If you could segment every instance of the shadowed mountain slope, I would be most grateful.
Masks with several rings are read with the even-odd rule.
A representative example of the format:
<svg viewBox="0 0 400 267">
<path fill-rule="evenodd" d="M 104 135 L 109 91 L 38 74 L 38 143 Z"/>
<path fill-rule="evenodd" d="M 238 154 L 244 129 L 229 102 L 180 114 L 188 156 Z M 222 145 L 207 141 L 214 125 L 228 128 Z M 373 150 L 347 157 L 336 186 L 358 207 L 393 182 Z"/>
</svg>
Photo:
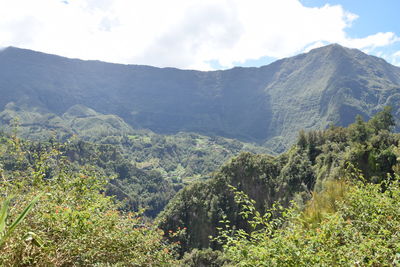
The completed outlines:
<svg viewBox="0 0 400 267">
<path fill-rule="evenodd" d="M 345 48 L 338 45 L 330 45 L 290 58 L 283 59 L 259 68 L 234 68 L 229 70 L 205 72 L 170 68 L 158 68 L 146 66 L 113 64 L 96 61 L 86 61 L 65 58 L 27 50 L 10 47 L 0 51 L 0 109 L 3 110 L 8 103 L 13 102 L 20 106 L 36 107 L 61 116 L 74 105 L 83 105 L 103 114 L 114 114 L 120 117 L 133 128 L 147 128 L 159 133 L 175 133 L 181 131 L 189 131 L 209 135 L 223 136 L 247 141 L 264 142 L 277 151 L 283 151 L 295 137 L 299 129 L 317 129 L 326 128 L 329 124 L 348 125 L 356 114 L 361 114 L 366 120 L 386 105 L 392 105 L 394 116 L 399 115 L 400 85 L 400 68 L 390 65 L 382 59 L 367 55 L 357 50 Z"/>
</svg>

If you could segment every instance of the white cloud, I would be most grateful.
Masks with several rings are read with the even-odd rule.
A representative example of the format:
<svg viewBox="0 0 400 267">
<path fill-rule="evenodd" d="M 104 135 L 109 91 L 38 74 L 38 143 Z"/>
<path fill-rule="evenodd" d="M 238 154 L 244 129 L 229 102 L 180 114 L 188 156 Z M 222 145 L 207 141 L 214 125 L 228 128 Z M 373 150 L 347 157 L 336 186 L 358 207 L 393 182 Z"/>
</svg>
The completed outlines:
<svg viewBox="0 0 400 267">
<path fill-rule="evenodd" d="M 352 39 L 344 32 L 358 16 L 348 12 L 338 5 L 328 5 L 318 8 L 306 8 L 297 0 L 172 0 L 165 1 L 159 0 L 72 0 L 68 1 L 54 0 L 16 0 L 10 1 L 0 0 L 0 47 L 12 45 L 70 57 L 76 57 L 86 59 L 97 59 L 113 62 L 187 68 L 210 69 L 209 61 L 216 61 L 224 67 L 230 67 L 237 63 L 242 63 L 250 59 L 256 59 L 267 56 L 277 58 L 290 56 L 308 49 L 335 42 L 351 47 L 367 50 L 388 45 L 400 40 L 393 32 L 379 33 L 364 38 Z"/>
<path fill-rule="evenodd" d="M 343 44 L 349 47 L 366 50 L 369 51 L 375 48 L 380 47 L 386 46 L 394 43 L 400 41 L 400 38 L 395 35 L 395 34 L 391 32 L 388 32 L 384 33 L 380 32 L 373 35 L 368 36 L 364 38 L 348 39 L 343 41 Z"/>
<path fill-rule="evenodd" d="M 393 54 L 391 57 L 391 62 L 392 64 L 400 67 L 400 50 L 394 53 Z"/>
</svg>

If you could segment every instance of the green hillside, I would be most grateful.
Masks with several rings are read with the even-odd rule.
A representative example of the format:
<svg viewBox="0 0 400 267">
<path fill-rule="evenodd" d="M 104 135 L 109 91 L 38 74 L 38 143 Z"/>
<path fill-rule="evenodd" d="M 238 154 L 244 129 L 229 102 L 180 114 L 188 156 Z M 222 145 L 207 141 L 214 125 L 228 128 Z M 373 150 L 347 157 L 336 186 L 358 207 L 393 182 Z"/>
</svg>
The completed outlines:
<svg viewBox="0 0 400 267">
<path fill-rule="evenodd" d="M 359 170 L 365 182 L 380 183 L 389 175 L 393 175 L 398 165 L 400 135 L 389 132 L 393 127 L 394 123 L 393 118 L 390 114 L 390 108 L 387 108 L 367 122 L 363 122 L 361 117 L 347 128 L 333 127 L 323 131 L 300 132 L 297 143 L 287 152 L 277 156 L 262 155 L 243 153 L 228 162 L 208 181 L 191 184 L 180 191 L 170 202 L 158 219 L 160 227 L 165 230 L 172 229 L 187 229 L 182 235 L 174 238 L 179 240 L 182 244 L 182 252 L 196 248 L 219 248 L 218 243 L 211 240 L 210 236 L 217 236 L 220 228 L 225 226 L 224 221 L 229 222 L 230 229 L 242 229 L 248 233 L 252 228 L 248 222 L 248 218 L 243 218 L 241 206 L 237 201 L 232 187 L 242 192 L 251 199 L 255 201 L 254 207 L 257 212 L 264 213 L 273 207 L 274 202 L 288 208 L 290 201 L 295 201 L 301 209 L 311 197 L 311 192 L 320 192 L 324 190 L 326 181 L 333 181 L 345 177 L 353 171 Z"/>
<path fill-rule="evenodd" d="M 75 105 L 60 116 L 46 112 L 38 108 L 23 107 L 10 103 L 0 115 L 0 121 L 1 129 L 10 134 L 15 134 L 20 137 L 43 142 L 53 142 L 60 141 L 65 143 L 69 158 L 74 161 L 97 165 L 106 171 L 107 175 L 117 177 L 109 185 L 107 190 L 108 194 L 117 196 L 124 204 L 124 209 L 137 211 L 141 208 L 146 208 L 145 215 L 151 217 L 155 217 L 175 194 L 181 188 L 186 184 L 199 180 L 209 178 L 211 173 L 231 157 L 238 154 L 242 151 L 250 151 L 254 153 L 270 153 L 268 149 L 251 144 L 221 137 L 208 137 L 193 133 L 180 133 L 173 135 L 159 135 L 147 130 L 135 130 L 116 115 L 104 115 L 82 105 Z"/>
<path fill-rule="evenodd" d="M 217 136 L 209 137 L 193 133 L 178 133 L 174 135 L 160 135 L 147 130 L 137 130 L 128 125 L 119 116 L 102 114 L 82 105 L 75 105 L 59 116 L 41 109 L 24 106 L 19 106 L 14 103 L 8 103 L 4 111 L 0 112 L 0 124 L 2 130 L 9 133 L 17 131 L 19 137 L 35 140 L 46 141 L 52 138 L 64 142 L 71 139 L 76 139 L 94 143 L 115 145 L 123 155 L 140 169 L 158 171 L 166 178 L 179 180 L 203 178 L 216 169 L 224 162 L 241 151 L 250 151 L 256 153 L 273 153 L 266 148 L 255 145 Z"/>
</svg>

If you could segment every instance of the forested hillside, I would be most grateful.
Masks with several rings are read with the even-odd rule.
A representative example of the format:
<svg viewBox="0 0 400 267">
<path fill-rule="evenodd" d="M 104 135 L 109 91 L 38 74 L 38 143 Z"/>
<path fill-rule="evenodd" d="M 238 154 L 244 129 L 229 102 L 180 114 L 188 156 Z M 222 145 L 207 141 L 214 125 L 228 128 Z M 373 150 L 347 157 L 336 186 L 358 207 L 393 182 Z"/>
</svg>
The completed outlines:
<svg viewBox="0 0 400 267">
<path fill-rule="evenodd" d="M 88 164 L 93 166 L 103 174 L 109 177 L 115 177 L 106 185 L 106 193 L 115 197 L 123 203 L 122 209 L 128 211 L 137 211 L 144 208 L 144 215 L 152 218 L 156 216 L 181 187 L 194 181 L 208 179 L 210 173 L 218 168 L 220 164 L 241 151 L 264 151 L 249 144 L 244 144 L 238 141 L 221 138 L 210 138 L 194 134 L 180 134 L 173 136 L 162 136 L 148 132 L 136 132 L 134 135 L 131 131 L 131 135 L 125 135 L 105 136 L 104 139 L 97 139 L 96 135 L 91 136 L 96 142 L 88 142 L 76 137 L 67 140 L 59 149 L 68 160 L 81 165 Z M 39 146 L 58 143 L 53 137 L 45 141 L 25 141 Z M 18 137 L 18 126 L 15 127 L 13 136 Z"/>
<path fill-rule="evenodd" d="M 300 132 L 297 143 L 289 151 L 278 156 L 259 155 L 244 153 L 226 163 L 209 181 L 194 183 L 181 190 L 171 201 L 158 219 L 161 229 L 167 230 L 185 229 L 185 231 L 171 239 L 182 243 L 181 252 L 188 251 L 194 248 L 220 248 L 219 240 L 209 238 L 220 235 L 220 230 L 227 226 L 236 232 L 240 229 L 248 234 L 254 228 L 248 220 L 253 220 L 253 213 L 263 214 L 273 207 L 275 203 L 287 208 L 293 200 L 300 210 L 310 205 L 309 200 L 325 191 L 333 194 L 326 204 L 335 206 L 336 191 L 341 188 L 332 188 L 328 186 L 340 186 L 341 181 L 351 184 L 361 182 L 379 184 L 386 180 L 388 176 L 392 177 L 399 169 L 398 160 L 400 155 L 399 144 L 400 136 L 390 132 L 394 125 L 393 118 L 390 113 L 390 108 L 387 108 L 365 123 L 361 117 L 357 117 L 356 122 L 346 128 L 333 126 L 323 131 Z M 242 204 L 249 204 L 250 202 L 242 202 L 248 197 L 253 200 L 251 212 L 252 216 L 244 216 Z M 310 222 L 304 221 L 304 225 L 311 225 L 322 218 L 318 215 L 312 214 Z M 282 211 L 272 211 L 272 218 L 278 219 Z M 245 198 L 234 195 L 237 190 L 244 193 Z M 357 176 L 354 180 L 350 175 Z"/>
<path fill-rule="evenodd" d="M 102 114 L 82 105 L 76 105 L 70 108 L 60 116 L 46 112 L 41 109 L 24 106 L 19 106 L 14 103 L 9 103 L 4 111 L 0 112 L 0 125 L 5 132 L 10 133 L 16 132 L 18 136 L 28 139 L 45 141 L 52 139 L 64 142 L 68 140 L 75 139 L 98 144 L 109 144 L 114 146 L 133 164 L 144 170 L 154 170 L 161 173 L 164 178 L 180 181 L 206 178 L 210 172 L 214 171 L 224 162 L 241 151 L 247 151 L 255 153 L 272 153 L 269 149 L 253 144 L 216 136 L 205 136 L 188 132 L 182 132 L 172 135 L 161 135 L 148 130 L 142 130 L 134 129 L 116 115 L 106 115 Z"/>
</svg>

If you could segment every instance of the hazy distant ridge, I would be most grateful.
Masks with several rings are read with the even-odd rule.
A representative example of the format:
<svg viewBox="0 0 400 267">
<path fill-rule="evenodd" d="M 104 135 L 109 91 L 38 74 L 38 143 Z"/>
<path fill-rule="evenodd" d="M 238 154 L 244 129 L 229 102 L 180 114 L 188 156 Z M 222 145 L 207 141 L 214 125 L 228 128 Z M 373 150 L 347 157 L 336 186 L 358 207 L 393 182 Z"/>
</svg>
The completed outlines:
<svg viewBox="0 0 400 267">
<path fill-rule="evenodd" d="M 382 59 L 367 55 L 357 50 L 345 48 L 338 45 L 329 45 L 291 58 L 283 59 L 259 68 L 234 68 L 229 70 L 205 72 L 170 68 L 158 68 L 146 66 L 113 64 L 96 61 L 85 61 L 65 58 L 27 50 L 10 47 L 0 51 L 0 110 L 4 109 L 6 104 L 13 102 L 20 106 L 37 107 L 60 116 L 76 104 L 83 105 L 103 114 L 115 114 L 134 128 L 147 128 L 160 133 L 174 133 L 180 131 L 190 131 L 210 135 L 224 136 L 249 141 L 266 142 L 277 150 L 283 149 L 297 134 L 298 130 L 303 128 L 310 129 L 325 128 L 331 123 L 346 125 L 353 121 L 355 114 L 360 114 L 366 118 L 370 117 L 385 105 L 392 105 L 394 109 L 394 116 L 399 118 L 400 92 L 400 68 L 390 65 Z"/>
</svg>

